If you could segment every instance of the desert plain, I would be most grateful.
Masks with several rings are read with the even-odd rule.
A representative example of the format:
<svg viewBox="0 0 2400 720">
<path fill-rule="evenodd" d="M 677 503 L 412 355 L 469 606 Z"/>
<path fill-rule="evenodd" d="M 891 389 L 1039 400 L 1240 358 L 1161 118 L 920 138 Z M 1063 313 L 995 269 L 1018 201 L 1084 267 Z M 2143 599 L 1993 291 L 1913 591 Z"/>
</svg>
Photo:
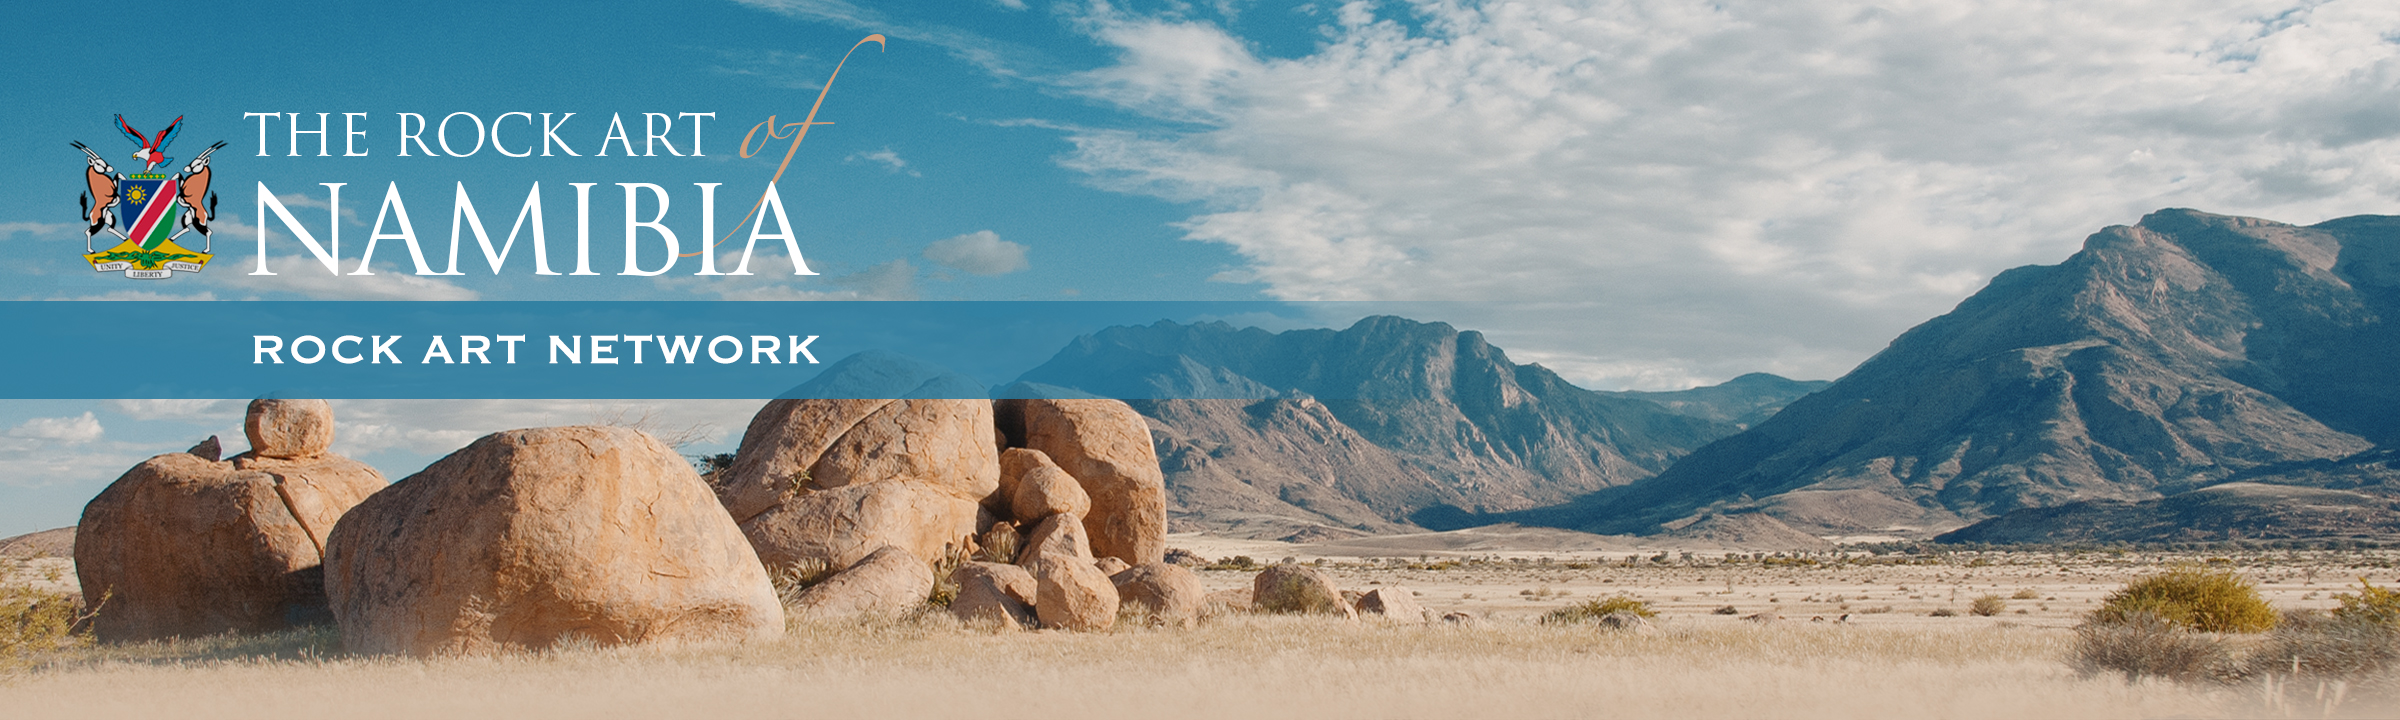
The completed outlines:
<svg viewBox="0 0 2400 720">
<path fill-rule="evenodd" d="M 1238 561 L 1313 565 L 1350 591 L 1405 586 L 1429 612 L 1428 624 L 1216 610 L 1193 630 L 1124 624 L 1103 633 L 1028 631 L 959 622 L 940 612 L 832 623 L 795 621 L 779 640 L 726 647 L 603 647 L 579 644 L 514 656 L 422 659 L 348 654 L 329 626 L 251 637 L 215 637 L 41 651 L 0 674 L 0 713 L 8 717 L 495 717 L 1156 717 L 1354 718 L 1546 717 L 2041 718 L 2392 717 L 2400 702 L 2376 688 L 2297 683 L 2221 686 L 2080 673 L 2071 662 L 2075 625 L 2109 593 L 2138 576 L 2187 563 L 2240 572 L 2278 609 L 2328 609 L 2360 580 L 2400 585 L 2400 551 L 2223 546 L 2183 551 L 2108 550 L 1974 551 L 1937 546 L 1861 546 L 1837 552 L 1791 553 L 1709 546 L 1656 546 L 1557 530 L 1503 527 L 1304 543 L 1173 534 L 1169 545 L 1210 561 L 1197 572 L 1210 591 L 1247 589 L 1254 572 Z M 1620 594 L 1648 602 L 1658 617 L 1635 631 L 1542 622 L 1550 611 Z M 10 583 L 71 591 L 70 560 L 19 557 L 0 560 Z M 1998 596 L 2003 606 L 1987 616 L 1970 610 L 1978 597 Z"/>
</svg>

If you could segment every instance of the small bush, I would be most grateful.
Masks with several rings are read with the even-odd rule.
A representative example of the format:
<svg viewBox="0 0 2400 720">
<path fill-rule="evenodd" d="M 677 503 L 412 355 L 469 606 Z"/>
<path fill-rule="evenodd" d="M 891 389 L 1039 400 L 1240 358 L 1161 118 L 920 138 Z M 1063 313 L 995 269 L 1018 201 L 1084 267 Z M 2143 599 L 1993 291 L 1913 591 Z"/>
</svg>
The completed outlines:
<svg viewBox="0 0 2400 720">
<path fill-rule="evenodd" d="M 1954 610 L 1949 608 L 1937 608 L 1929 613 L 1929 617 L 1954 617 L 1959 614 Z"/>
<path fill-rule="evenodd" d="M 2008 602 L 1997 594 L 1986 594 L 1975 599 L 1970 603 L 1969 612 L 1977 616 L 1987 617 L 1994 616 L 2006 611 Z"/>
<path fill-rule="evenodd" d="M 2139 616 L 2147 615 L 2184 628 L 2207 632 L 2262 632 L 2274 626 L 2278 614 L 2259 596 L 2254 585 L 2233 572 L 2186 566 L 2136 580 L 2106 598 L 2101 607 L 2086 618 L 2088 623 L 2100 625 L 2124 624 Z"/>
<path fill-rule="evenodd" d="M 2010 596 L 2010 599 L 2021 600 L 2036 600 L 2042 598 L 2039 593 L 2030 589 L 2024 589 L 2018 591 Z"/>
<path fill-rule="evenodd" d="M 29 587 L 8 585 L 0 587 L 0 669 L 18 665 L 35 653 L 80 645 L 89 641 L 89 635 L 79 630 L 93 615 L 84 611 L 75 595 L 45 591 Z"/>
<path fill-rule="evenodd" d="M 1261 568 L 1254 559 L 1248 556 L 1235 556 L 1221 559 L 1202 568 L 1208 570 L 1230 570 L 1241 571 L 1256 570 Z"/>
<path fill-rule="evenodd" d="M 2339 593 L 2334 596 L 2341 606 L 2333 611 L 2333 616 L 2339 619 L 2377 624 L 2389 627 L 2400 627 L 2400 591 L 2375 587 L 2363 577 L 2358 580 L 2362 590 L 2358 593 Z"/>
<path fill-rule="evenodd" d="M 2108 623 L 2088 622 L 2076 628 L 2077 639 L 2073 652 L 2074 663 L 2079 671 L 2087 675 L 2105 671 L 2123 673 L 2130 683 L 2149 676 L 2184 682 L 2225 678 L 2232 674 L 2233 662 L 2225 646 L 2214 638 L 2194 633 L 2181 624 L 2155 615 L 2135 612 Z"/>
<path fill-rule="evenodd" d="M 1712 614 L 1721 615 L 1737 615 L 1741 613 L 1735 606 L 1729 605 L 1725 605 L 1712 610 Z"/>
<path fill-rule="evenodd" d="M 1620 594 L 1606 598 L 1592 600 L 1551 611 L 1542 618 L 1543 624 L 1565 624 L 1591 621 L 1619 612 L 1630 613 L 1645 619 L 1656 617 L 1655 611 L 1645 602 L 1624 594 Z"/>
<path fill-rule="evenodd" d="M 2249 674 L 2334 680 L 2355 681 L 2377 677 L 2400 664 L 2400 628 L 2360 614 L 2326 616 L 2312 611 L 2286 613 L 2275 629 L 2268 634 L 2263 644 L 2249 656 L 2245 669 Z"/>
<path fill-rule="evenodd" d="M 770 572 L 770 579 L 782 603 L 786 605 L 792 605 L 806 589 L 831 577 L 836 571 L 825 560 L 812 558 L 791 563 Z"/>
</svg>

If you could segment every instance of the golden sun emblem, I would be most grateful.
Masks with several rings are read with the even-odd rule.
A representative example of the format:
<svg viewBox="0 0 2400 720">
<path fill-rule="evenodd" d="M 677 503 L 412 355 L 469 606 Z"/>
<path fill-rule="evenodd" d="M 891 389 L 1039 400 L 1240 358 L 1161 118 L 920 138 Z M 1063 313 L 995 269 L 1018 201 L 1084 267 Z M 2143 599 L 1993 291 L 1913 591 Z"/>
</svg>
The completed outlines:
<svg viewBox="0 0 2400 720">
<path fill-rule="evenodd" d="M 142 204 L 145 200 L 146 196 L 145 188 L 136 185 L 127 192 L 127 199 L 132 203 L 136 205 Z"/>
</svg>

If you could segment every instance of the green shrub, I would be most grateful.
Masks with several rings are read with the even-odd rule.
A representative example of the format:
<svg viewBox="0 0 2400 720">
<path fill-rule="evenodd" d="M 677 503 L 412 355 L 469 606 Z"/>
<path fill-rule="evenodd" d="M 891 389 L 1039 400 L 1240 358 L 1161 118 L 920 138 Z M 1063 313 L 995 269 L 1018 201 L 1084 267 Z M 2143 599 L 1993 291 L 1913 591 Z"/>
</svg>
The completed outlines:
<svg viewBox="0 0 2400 720">
<path fill-rule="evenodd" d="M 1986 594 L 1975 599 L 1970 603 L 1969 612 L 1977 616 L 1988 617 L 2000 614 L 2007 609 L 2007 601 L 1997 594 Z"/>
<path fill-rule="evenodd" d="M 2077 639 L 2073 652 L 2073 661 L 2078 670 L 2087 675 L 2105 671 L 2123 673 L 2130 683 L 2148 677 L 2187 682 L 2228 678 L 2233 674 L 2234 664 L 2224 644 L 2214 638 L 2192 632 L 2185 625 L 2149 613 L 2133 612 L 2108 623 L 2088 622 L 2076 628 Z"/>
<path fill-rule="evenodd" d="M 2090 624 L 2111 625 L 2128 623 L 2137 616 L 2148 615 L 2184 628 L 2207 632 L 2262 632 L 2274 626 L 2278 614 L 2259 596 L 2253 583 L 2232 572 L 2185 566 L 2136 580 L 2106 598 L 2101 607 L 2086 618 Z"/>
<path fill-rule="evenodd" d="M 80 630 L 93 615 L 83 611 L 79 598 L 70 594 L 51 592 L 19 585 L 0 585 L 0 669 L 24 663 L 36 653 L 84 644 L 90 640 L 88 634 Z"/>
<path fill-rule="evenodd" d="M 2342 593 L 2334 595 L 2341 605 L 2331 613 L 2337 618 L 2400 628 L 2400 591 L 2375 587 L 2362 577 L 2359 582 L 2362 589 L 2358 594 Z"/>
<path fill-rule="evenodd" d="M 1544 624 L 1565 624 L 1591 621 L 1616 613 L 1629 613 L 1646 619 L 1656 617 L 1655 611 L 1645 602 L 1624 594 L 1620 594 L 1606 598 L 1592 600 L 1551 611 L 1542 618 Z"/>
</svg>

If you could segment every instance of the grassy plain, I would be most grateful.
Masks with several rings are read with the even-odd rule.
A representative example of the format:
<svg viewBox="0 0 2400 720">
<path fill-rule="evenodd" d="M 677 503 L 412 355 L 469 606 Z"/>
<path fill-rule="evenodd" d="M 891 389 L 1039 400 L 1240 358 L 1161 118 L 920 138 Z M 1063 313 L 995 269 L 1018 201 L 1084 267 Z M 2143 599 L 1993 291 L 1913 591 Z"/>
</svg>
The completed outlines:
<svg viewBox="0 0 2400 720">
<path fill-rule="evenodd" d="M 729 648 L 572 648 L 514 657 L 417 660 L 346 655 L 331 630 L 57 651 L 32 668 L 0 677 L 0 715 L 10 718 L 179 717 L 985 717 L 1006 718 L 1899 717 L 1918 718 L 2373 717 L 2400 714 L 2400 704 L 2366 691 L 2177 684 L 2078 674 L 2067 662 L 2076 617 L 2130 578 L 2177 563 L 2215 561 L 2258 581 L 2269 600 L 2285 608 L 2322 608 L 2360 575 L 2399 585 L 2393 552 L 2021 553 L 1725 562 L 1722 553 L 1609 553 L 1457 554 L 1401 558 L 1309 557 L 1304 547 L 1217 547 L 1202 539 L 1178 538 L 1201 551 L 1248 548 L 1257 560 L 1318 562 L 1347 588 L 1409 586 L 1434 614 L 1466 610 L 1477 621 L 1412 626 L 1306 617 L 1219 614 L 1196 630 L 1130 628 L 1092 635 L 961 626 L 942 617 L 830 625 L 797 624 L 780 641 Z M 1538 623 L 1547 610 L 1619 592 L 1654 602 L 1661 620 L 1644 633 Z M 1975 596 L 2020 598 L 1989 618 L 1965 612 Z M 1211 589 L 1247 587 L 1247 571 L 1202 571 Z M 1780 623 L 1744 622 L 1741 615 L 1778 612 Z"/>
</svg>

